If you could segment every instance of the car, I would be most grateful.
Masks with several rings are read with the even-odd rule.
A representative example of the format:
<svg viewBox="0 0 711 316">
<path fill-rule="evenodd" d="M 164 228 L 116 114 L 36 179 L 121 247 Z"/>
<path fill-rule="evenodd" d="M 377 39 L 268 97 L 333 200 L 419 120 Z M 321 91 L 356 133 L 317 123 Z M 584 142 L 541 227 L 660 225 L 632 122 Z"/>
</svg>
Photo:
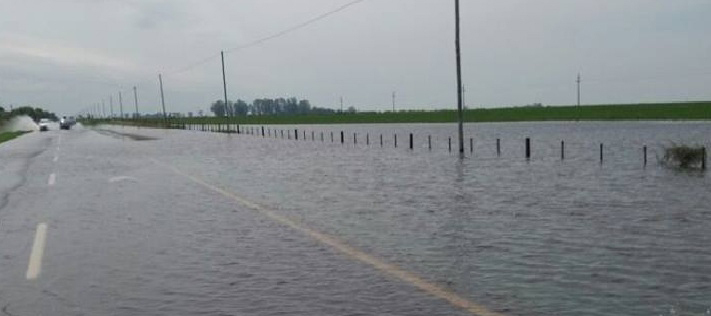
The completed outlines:
<svg viewBox="0 0 711 316">
<path fill-rule="evenodd" d="M 72 123 L 66 116 L 65 116 L 60 119 L 60 129 L 65 130 L 69 130 L 73 124 Z"/>
<path fill-rule="evenodd" d="M 50 120 L 46 118 L 41 118 L 38 124 L 40 132 L 41 131 L 47 131 L 49 130 L 49 126 Z"/>
</svg>

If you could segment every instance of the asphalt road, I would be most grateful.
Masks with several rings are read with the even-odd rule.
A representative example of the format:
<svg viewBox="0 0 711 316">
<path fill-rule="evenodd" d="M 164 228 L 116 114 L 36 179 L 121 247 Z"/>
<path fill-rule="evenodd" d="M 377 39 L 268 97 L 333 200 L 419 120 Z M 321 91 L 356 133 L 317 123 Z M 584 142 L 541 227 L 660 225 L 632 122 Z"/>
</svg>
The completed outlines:
<svg viewBox="0 0 711 316">
<path fill-rule="evenodd" d="M 78 127 L 70 131 L 34 132 L 0 146 L 0 315 L 23 315 L 443 315 L 496 314 L 409 272 L 347 245 L 334 236 L 323 234 L 237 195 L 228 187 L 220 187 L 196 174 L 189 174 L 168 163 L 155 148 L 165 145 L 166 139 L 151 139 L 90 130 Z M 194 159 L 193 164 L 208 164 L 210 159 Z"/>
</svg>

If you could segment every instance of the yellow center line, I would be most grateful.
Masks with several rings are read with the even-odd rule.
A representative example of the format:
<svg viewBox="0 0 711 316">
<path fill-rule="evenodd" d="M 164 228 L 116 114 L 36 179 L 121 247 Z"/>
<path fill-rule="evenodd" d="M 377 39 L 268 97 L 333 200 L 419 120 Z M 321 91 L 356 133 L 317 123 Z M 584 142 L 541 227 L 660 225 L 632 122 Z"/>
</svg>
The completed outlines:
<svg viewBox="0 0 711 316">
<path fill-rule="evenodd" d="M 226 190 L 206 182 L 199 178 L 183 172 L 177 168 L 154 159 L 154 162 L 173 171 L 177 174 L 182 176 L 213 191 L 231 199 L 244 206 L 262 214 L 273 220 L 311 237 L 321 243 L 327 245 L 353 259 L 369 265 L 386 274 L 396 278 L 418 288 L 428 294 L 446 301 L 452 305 L 465 310 L 474 315 L 487 316 L 503 316 L 504 314 L 492 311 L 482 305 L 473 302 L 451 291 L 425 279 L 392 263 L 388 263 L 349 245 L 335 237 L 304 226 L 293 220 L 279 214 Z"/>
</svg>

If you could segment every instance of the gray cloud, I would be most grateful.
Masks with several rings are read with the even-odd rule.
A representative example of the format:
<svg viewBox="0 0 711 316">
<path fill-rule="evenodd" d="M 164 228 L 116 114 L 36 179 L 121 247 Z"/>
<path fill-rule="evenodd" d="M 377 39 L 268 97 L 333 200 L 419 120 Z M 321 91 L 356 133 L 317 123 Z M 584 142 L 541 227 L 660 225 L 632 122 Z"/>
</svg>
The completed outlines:
<svg viewBox="0 0 711 316">
<path fill-rule="evenodd" d="M 61 113 L 76 111 L 138 84 L 144 110 L 158 111 L 157 73 L 164 73 L 168 105 L 174 111 L 196 111 L 222 96 L 219 58 L 212 58 L 183 72 L 175 72 L 220 52 L 291 27 L 346 2 L 327 0 L 143 1 L 63 1 L 35 0 L 4 5 L 0 15 L 0 104 L 41 104 Z M 711 68 L 706 64 L 711 52 L 711 26 L 706 19 L 711 10 L 711 3 L 705 1 L 617 0 L 581 1 L 553 0 L 462 0 L 464 78 L 469 106 L 501 106 L 541 102 L 547 104 L 568 104 L 574 102 L 574 77 L 582 71 L 584 99 L 586 103 L 629 102 L 710 99 Z M 451 107 L 454 103 L 453 10 L 451 1 L 431 0 L 369 0 L 303 29 L 252 48 L 226 54 L 230 97 L 248 99 L 266 96 L 293 96 L 311 99 L 315 105 L 336 107 L 340 95 L 360 109 L 388 109 L 391 91 L 397 91 L 399 106 L 417 108 Z"/>
</svg>

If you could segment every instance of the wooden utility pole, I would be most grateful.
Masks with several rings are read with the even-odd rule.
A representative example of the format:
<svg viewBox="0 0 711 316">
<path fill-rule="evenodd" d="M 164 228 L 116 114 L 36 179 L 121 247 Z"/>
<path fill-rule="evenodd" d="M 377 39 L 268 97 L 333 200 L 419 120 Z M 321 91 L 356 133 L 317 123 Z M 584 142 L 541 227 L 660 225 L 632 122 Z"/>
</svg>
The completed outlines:
<svg viewBox="0 0 711 316">
<path fill-rule="evenodd" d="M 223 86 L 224 98 L 225 116 L 229 116 L 228 102 L 227 97 L 226 79 L 225 68 L 224 55 L 224 51 L 221 51 L 222 69 Z"/>
<path fill-rule="evenodd" d="M 119 91 L 119 99 L 120 113 L 120 117 L 122 121 L 124 118 L 123 110 L 122 99 L 122 93 L 123 92 Z"/>
<path fill-rule="evenodd" d="M 392 110 L 394 114 L 395 112 L 396 97 L 396 93 L 394 90 L 392 93 Z"/>
<path fill-rule="evenodd" d="M 137 93 L 137 88 L 135 85 L 133 88 L 134 95 L 135 111 L 135 118 L 139 118 L 138 104 Z"/>
<path fill-rule="evenodd" d="M 460 159 L 464 157 L 464 147 L 463 124 L 462 84 L 461 61 L 460 36 L 460 11 L 459 0 L 455 0 L 455 31 L 456 37 L 455 41 L 456 53 L 457 82 L 457 93 L 458 103 L 457 107 L 458 117 L 458 137 Z"/>
<path fill-rule="evenodd" d="M 159 81 L 161 97 L 161 101 L 163 113 L 164 121 L 167 126 L 167 115 L 165 106 L 164 95 L 163 87 L 162 74 L 159 74 Z"/>
</svg>

